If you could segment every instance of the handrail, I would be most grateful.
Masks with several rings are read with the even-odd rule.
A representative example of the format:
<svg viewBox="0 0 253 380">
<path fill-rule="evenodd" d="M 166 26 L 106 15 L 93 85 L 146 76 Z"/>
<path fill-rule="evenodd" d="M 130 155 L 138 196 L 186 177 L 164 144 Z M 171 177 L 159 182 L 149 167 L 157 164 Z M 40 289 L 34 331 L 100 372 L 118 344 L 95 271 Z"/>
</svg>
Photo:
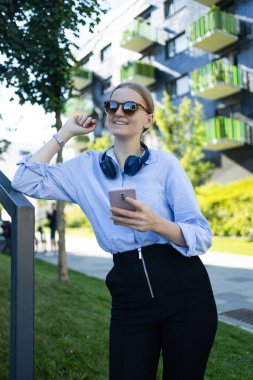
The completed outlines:
<svg viewBox="0 0 253 380">
<path fill-rule="evenodd" d="M 10 216 L 12 221 L 11 226 L 11 309 L 10 332 L 10 380 L 34 380 L 34 206 L 28 201 L 24 195 L 12 189 L 10 180 L 0 171 L 0 203 Z"/>
</svg>

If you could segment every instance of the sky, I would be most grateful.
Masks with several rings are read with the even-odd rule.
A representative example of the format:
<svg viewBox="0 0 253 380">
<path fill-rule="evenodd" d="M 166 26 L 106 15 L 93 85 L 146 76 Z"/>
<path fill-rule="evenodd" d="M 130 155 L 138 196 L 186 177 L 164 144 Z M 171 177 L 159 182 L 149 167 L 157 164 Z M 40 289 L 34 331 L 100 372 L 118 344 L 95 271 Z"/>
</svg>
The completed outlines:
<svg viewBox="0 0 253 380">
<path fill-rule="evenodd" d="M 37 105 L 31 105 L 27 103 L 21 106 L 19 103 L 18 98 L 14 93 L 13 89 L 8 89 L 3 84 L 0 88 L 0 113 L 2 117 L 0 121 L 0 139 L 5 138 L 13 142 L 22 144 L 23 143 L 32 142 L 35 144 L 45 142 L 51 135 L 53 130 L 51 127 L 54 123 L 54 118 L 52 114 L 45 114 L 43 108 Z M 14 101 L 10 101 L 10 97 L 14 97 Z"/>
</svg>

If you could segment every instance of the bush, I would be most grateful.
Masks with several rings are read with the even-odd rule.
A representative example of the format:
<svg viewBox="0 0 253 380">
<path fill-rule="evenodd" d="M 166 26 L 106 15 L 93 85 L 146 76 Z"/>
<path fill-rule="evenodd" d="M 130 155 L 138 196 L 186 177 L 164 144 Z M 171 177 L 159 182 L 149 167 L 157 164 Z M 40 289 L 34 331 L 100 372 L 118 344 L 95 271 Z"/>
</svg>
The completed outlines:
<svg viewBox="0 0 253 380">
<path fill-rule="evenodd" d="M 87 218 L 83 212 L 78 205 L 74 204 L 72 205 L 66 205 L 65 212 L 65 216 L 66 226 L 74 228 L 75 227 L 80 227 L 91 228 L 91 226 Z"/>
<path fill-rule="evenodd" d="M 203 213 L 210 223 L 214 235 L 223 236 L 232 236 L 249 237 L 252 235 L 253 223 L 253 175 L 245 179 L 224 185 L 213 183 L 197 188 L 196 191 L 200 206 Z"/>
</svg>

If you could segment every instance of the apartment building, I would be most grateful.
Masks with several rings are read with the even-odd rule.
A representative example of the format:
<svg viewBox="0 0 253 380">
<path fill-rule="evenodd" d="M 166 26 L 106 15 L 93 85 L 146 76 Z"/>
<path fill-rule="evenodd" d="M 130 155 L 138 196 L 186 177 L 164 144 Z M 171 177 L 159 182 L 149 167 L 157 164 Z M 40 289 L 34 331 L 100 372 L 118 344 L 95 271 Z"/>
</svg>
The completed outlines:
<svg viewBox="0 0 253 380">
<path fill-rule="evenodd" d="M 217 164 L 213 179 L 224 183 L 253 174 L 253 0 L 224 0 L 220 1 L 204 0 L 195 1 L 177 0 L 131 0 L 127 2 L 119 0 L 112 2 L 112 10 L 108 12 L 96 29 L 95 33 L 85 40 L 78 53 L 78 58 L 82 66 L 75 78 L 75 84 L 80 92 L 79 106 L 99 120 L 99 133 L 104 127 L 103 101 L 107 99 L 113 87 L 122 81 L 136 81 L 148 86 L 156 102 L 160 104 L 164 90 L 170 94 L 175 104 L 179 104 L 184 96 L 197 99 L 202 103 L 205 115 L 205 126 L 206 132 L 204 144 L 205 156 Z"/>
</svg>

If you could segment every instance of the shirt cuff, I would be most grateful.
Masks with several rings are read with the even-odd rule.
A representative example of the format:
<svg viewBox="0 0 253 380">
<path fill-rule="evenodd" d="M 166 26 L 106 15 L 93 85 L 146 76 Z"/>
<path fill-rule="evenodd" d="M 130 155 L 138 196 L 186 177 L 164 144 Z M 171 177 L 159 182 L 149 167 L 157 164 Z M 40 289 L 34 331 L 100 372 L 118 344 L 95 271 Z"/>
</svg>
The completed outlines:
<svg viewBox="0 0 253 380">
<path fill-rule="evenodd" d="M 19 165 L 23 165 L 39 175 L 44 176 L 46 175 L 46 171 L 49 165 L 49 163 L 41 163 L 30 161 L 28 161 L 32 155 L 32 153 L 31 153 L 22 157 L 20 161 L 16 164 Z"/>
<path fill-rule="evenodd" d="M 183 255 L 187 257 L 190 257 L 197 254 L 195 253 L 196 249 L 196 244 L 195 233 L 193 237 L 193 232 L 190 225 L 185 223 L 177 223 L 177 224 L 180 228 L 183 234 L 185 241 L 187 245 L 186 247 L 183 247 L 171 242 L 171 245 L 178 251 Z"/>
</svg>

